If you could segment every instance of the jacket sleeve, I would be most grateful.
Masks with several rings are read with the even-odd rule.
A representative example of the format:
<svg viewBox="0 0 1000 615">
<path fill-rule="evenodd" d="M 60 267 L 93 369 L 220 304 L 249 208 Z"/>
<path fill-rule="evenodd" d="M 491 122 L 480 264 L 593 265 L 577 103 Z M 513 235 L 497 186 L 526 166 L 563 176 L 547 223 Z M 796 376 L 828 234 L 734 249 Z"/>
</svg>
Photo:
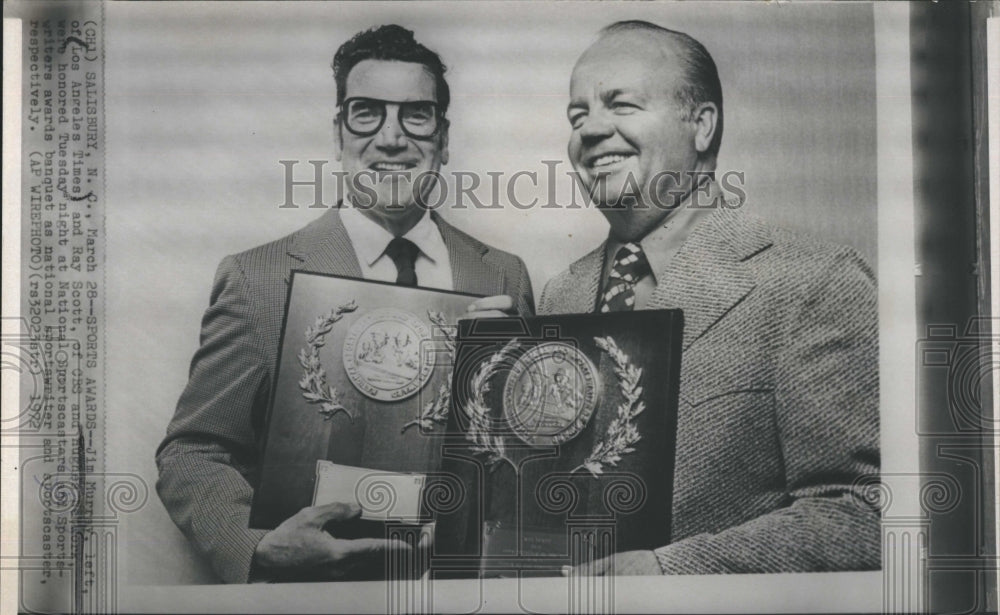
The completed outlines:
<svg viewBox="0 0 1000 615">
<path fill-rule="evenodd" d="M 269 382 L 269 371 L 260 341 L 258 316 L 246 288 L 246 279 L 237 261 L 228 256 L 218 267 L 209 308 L 202 321 L 200 347 L 193 358 L 188 383 L 180 399 L 164 440 L 156 454 L 159 476 L 157 490 L 172 519 L 225 582 L 247 582 L 255 547 L 267 531 L 247 529 L 258 458 L 252 417 L 263 416 Z"/>
<path fill-rule="evenodd" d="M 548 314 L 552 312 L 552 309 L 548 306 L 551 295 L 551 288 L 555 280 L 549 280 L 543 287 L 537 306 L 537 314 Z"/>
<path fill-rule="evenodd" d="M 880 515 L 865 499 L 865 485 L 877 480 L 880 462 L 878 444 L 879 412 L 877 297 L 873 276 L 867 266 L 851 252 L 843 252 L 796 298 L 788 298 L 798 304 L 785 314 L 776 372 L 774 416 L 784 463 L 788 505 L 739 525 L 713 534 L 697 534 L 654 551 L 665 574 L 752 573 L 879 569 L 880 565 Z"/>
<path fill-rule="evenodd" d="M 512 298 L 518 315 L 526 317 L 535 315 L 535 306 L 532 285 L 527 269 L 522 259 L 518 257 L 514 257 L 515 261 L 513 280 L 508 283 L 508 292 Z"/>
</svg>

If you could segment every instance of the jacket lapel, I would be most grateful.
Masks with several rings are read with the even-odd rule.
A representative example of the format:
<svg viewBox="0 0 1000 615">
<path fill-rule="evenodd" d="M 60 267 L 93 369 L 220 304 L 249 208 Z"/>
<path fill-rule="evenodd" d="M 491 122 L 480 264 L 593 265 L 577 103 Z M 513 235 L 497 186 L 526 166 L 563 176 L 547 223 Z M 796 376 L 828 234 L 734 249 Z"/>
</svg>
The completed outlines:
<svg viewBox="0 0 1000 615">
<path fill-rule="evenodd" d="M 292 268 L 309 271 L 361 278 L 362 274 L 353 245 L 340 218 L 339 208 L 332 208 L 296 235 L 287 254 L 302 264 Z M 432 211 L 432 218 L 438 226 L 448 250 L 454 286 L 457 291 L 489 296 L 501 293 L 504 287 L 504 274 L 502 268 L 488 259 L 489 248 L 453 227 Z"/>
<path fill-rule="evenodd" d="M 307 226 L 296 235 L 287 254 L 302 263 L 294 268 L 303 270 L 344 276 L 361 277 L 362 273 L 352 244 L 340 217 L 339 209 L 331 208 L 322 216 Z"/>
<path fill-rule="evenodd" d="M 585 314 L 594 312 L 602 274 L 606 242 L 602 242 L 600 246 L 571 264 L 568 271 L 555 277 L 545 285 L 539 305 L 538 314 Z"/>
<path fill-rule="evenodd" d="M 435 212 L 431 212 L 432 219 L 437 225 L 448 251 L 454 287 L 456 291 L 486 296 L 501 294 L 504 288 L 504 273 L 502 268 L 489 260 L 489 247 L 473 239 L 449 224 Z"/>
<path fill-rule="evenodd" d="M 685 350 L 722 318 L 754 288 L 755 282 L 743 263 L 747 259 L 772 244 L 763 224 L 749 221 L 742 215 L 729 209 L 721 208 L 695 229 L 664 271 L 657 273 L 658 284 L 647 305 L 648 309 L 679 308 L 684 311 L 684 339 L 683 346 Z"/>
<path fill-rule="evenodd" d="M 601 243 L 598 247 L 571 265 L 568 280 L 574 282 L 558 290 L 561 296 L 559 300 L 560 305 L 565 305 L 568 309 L 562 311 L 569 313 L 594 313 L 601 281 L 606 245 L 606 241 Z"/>
</svg>

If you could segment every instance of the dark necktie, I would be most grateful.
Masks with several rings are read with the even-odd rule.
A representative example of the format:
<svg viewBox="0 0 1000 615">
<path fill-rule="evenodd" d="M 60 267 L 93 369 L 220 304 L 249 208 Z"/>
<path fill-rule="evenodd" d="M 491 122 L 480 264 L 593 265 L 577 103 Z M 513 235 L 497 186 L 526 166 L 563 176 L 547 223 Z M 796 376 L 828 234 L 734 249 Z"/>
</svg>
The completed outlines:
<svg viewBox="0 0 1000 615">
<path fill-rule="evenodd" d="M 393 261 L 397 269 L 397 276 L 396 283 L 400 285 L 409 286 L 417 286 L 417 279 L 415 269 L 415 260 L 419 249 L 414 243 L 407 239 L 400 237 L 395 237 L 389 243 L 385 252 Z"/>
<path fill-rule="evenodd" d="M 602 297 L 599 311 L 603 313 L 617 311 L 632 311 L 635 306 L 635 284 L 651 271 L 648 261 L 640 246 L 634 243 L 628 243 L 617 251 L 614 263 L 610 273 L 606 289 Z"/>
</svg>

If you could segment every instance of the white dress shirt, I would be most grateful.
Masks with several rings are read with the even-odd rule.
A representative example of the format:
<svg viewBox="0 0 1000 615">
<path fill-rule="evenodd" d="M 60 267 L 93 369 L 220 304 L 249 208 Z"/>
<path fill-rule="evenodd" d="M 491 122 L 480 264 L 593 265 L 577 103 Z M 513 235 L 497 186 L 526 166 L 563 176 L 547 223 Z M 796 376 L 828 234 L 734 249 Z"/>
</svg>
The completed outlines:
<svg viewBox="0 0 1000 615">
<path fill-rule="evenodd" d="M 344 203 L 340 211 L 342 221 L 353 246 L 364 278 L 395 283 L 398 273 L 395 265 L 385 251 L 394 235 L 356 209 Z M 432 221 L 429 210 L 403 237 L 416 245 L 419 250 L 414 265 L 418 286 L 449 290 L 455 290 L 448 251 L 437 225 Z"/>
</svg>

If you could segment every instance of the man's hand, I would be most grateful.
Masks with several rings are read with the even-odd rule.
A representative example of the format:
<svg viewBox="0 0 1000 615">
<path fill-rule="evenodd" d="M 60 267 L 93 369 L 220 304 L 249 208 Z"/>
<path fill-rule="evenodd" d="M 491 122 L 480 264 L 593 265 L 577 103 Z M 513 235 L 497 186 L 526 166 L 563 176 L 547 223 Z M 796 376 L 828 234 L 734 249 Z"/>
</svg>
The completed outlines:
<svg viewBox="0 0 1000 615">
<path fill-rule="evenodd" d="M 564 576 L 589 575 L 594 576 L 617 575 L 662 575 L 662 570 L 653 551 L 638 550 L 619 553 L 571 568 L 567 567 L 563 572 Z"/>
<path fill-rule="evenodd" d="M 507 317 L 517 315 L 513 313 L 514 306 L 512 298 L 507 295 L 498 295 L 478 299 L 469 306 L 466 314 L 459 316 L 459 318 L 490 318 Z"/>
<path fill-rule="evenodd" d="M 337 580 L 347 578 L 377 577 L 384 568 L 385 556 L 391 552 L 411 550 L 403 541 L 371 538 L 353 539 L 340 539 L 330 535 L 324 528 L 328 524 L 333 524 L 333 530 L 336 534 L 336 524 L 358 518 L 362 509 L 356 504 L 333 503 L 324 505 L 305 507 L 266 535 L 258 545 L 254 555 L 254 563 L 278 577 L 287 576 L 294 580 Z"/>
</svg>

